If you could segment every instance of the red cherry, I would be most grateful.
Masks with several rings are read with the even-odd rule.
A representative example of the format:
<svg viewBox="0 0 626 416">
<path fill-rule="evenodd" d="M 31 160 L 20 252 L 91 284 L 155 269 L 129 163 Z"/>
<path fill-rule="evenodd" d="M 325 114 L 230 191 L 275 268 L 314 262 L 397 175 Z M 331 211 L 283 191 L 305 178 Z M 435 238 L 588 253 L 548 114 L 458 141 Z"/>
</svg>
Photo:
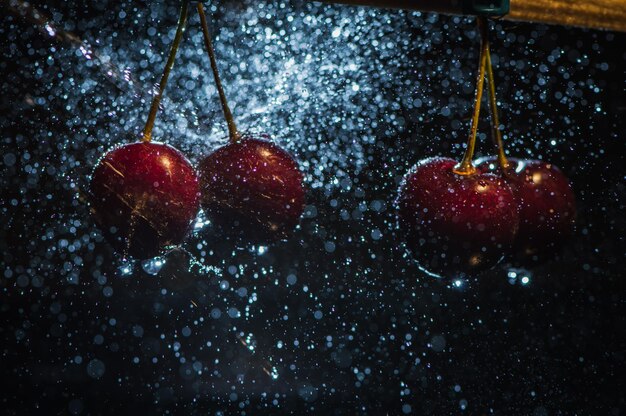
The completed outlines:
<svg viewBox="0 0 626 416">
<path fill-rule="evenodd" d="M 408 247 L 422 268 L 429 273 L 440 276 L 458 274 L 468 274 L 489 268 L 498 263 L 513 243 L 517 231 L 519 219 L 514 196 L 508 185 L 499 176 L 488 173 L 476 173 L 468 175 L 460 175 L 454 172 L 456 161 L 448 158 L 428 158 L 417 163 L 405 176 L 401 185 L 397 201 L 400 223 L 406 232 Z"/>
<path fill-rule="evenodd" d="M 286 152 L 271 142 L 252 137 L 244 137 L 220 148 L 201 161 L 199 169 L 202 197 L 201 204 L 210 220 L 228 235 L 256 242 L 268 242 L 286 237 L 291 230 L 297 225 L 303 212 L 305 199 L 302 175 L 295 160 Z"/>
<path fill-rule="evenodd" d="M 202 206 L 210 220 L 228 236 L 238 239 L 261 244 L 284 238 L 298 223 L 304 209 L 304 196 L 303 179 L 297 164 L 289 154 L 267 140 L 243 136 L 238 132 L 234 118 L 229 108 L 219 74 L 216 57 L 202 4 L 200 1 L 197 6 L 201 22 L 204 39 L 221 104 L 228 127 L 230 143 L 207 156 L 200 164 L 200 176 L 202 195 Z"/>
<path fill-rule="evenodd" d="M 199 210 L 199 187 L 197 175 L 189 162 L 181 152 L 166 144 L 151 142 L 140 142 L 121 146 L 106 153 L 96 166 L 91 179 L 91 207 L 96 220 L 107 238 L 115 248 L 126 255 L 143 259 L 157 256 L 166 246 L 179 244 L 187 234 Z"/>
<path fill-rule="evenodd" d="M 515 244 L 516 251 L 522 258 L 538 260 L 545 254 L 553 252 L 566 238 L 572 234 L 576 211 L 574 194 L 566 177 L 555 165 L 537 160 L 524 160 L 512 158 L 508 159 L 509 167 L 503 171 L 500 167 L 496 158 L 486 158 L 477 161 L 477 168 L 484 172 L 494 172 L 502 176 L 510 186 L 517 200 L 520 214 L 520 227 Z"/>
</svg>

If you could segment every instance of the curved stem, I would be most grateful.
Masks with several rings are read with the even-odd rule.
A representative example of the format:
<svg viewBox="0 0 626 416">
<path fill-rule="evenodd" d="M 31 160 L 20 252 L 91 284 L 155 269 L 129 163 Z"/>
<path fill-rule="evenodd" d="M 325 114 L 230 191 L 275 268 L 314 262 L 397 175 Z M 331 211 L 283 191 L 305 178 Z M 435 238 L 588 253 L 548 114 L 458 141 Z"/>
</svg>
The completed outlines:
<svg viewBox="0 0 626 416">
<path fill-rule="evenodd" d="M 156 94 L 153 98 L 147 122 L 143 134 L 143 142 L 150 142 L 152 137 L 152 132 L 162 96 L 168 80 L 170 72 L 173 67 L 178 49 L 184 33 L 187 19 L 189 0 L 182 0 L 179 18 L 174 40 L 172 44 L 167 62 L 160 81 L 158 85 L 158 90 Z"/>
<path fill-rule="evenodd" d="M 489 93 L 490 109 L 492 128 L 492 136 L 497 148 L 498 156 L 498 163 L 503 170 L 509 167 L 509 162 L 505 155 L 498 113 L 495 82 L 491 59 L 490 51 L 488 46 L 487 50 L 486 65 Z"/>
<path fill-rule="evenodd" d="M 487 29 L 487 23 L 486 19 L 482 17 L 478 17 L 478 26 L 481 38 L 481 45 L 479 63 L 479 68 L 477 77 L 475 98 L 473 116 L 471 122 L 470 132 L 465 153 L 462 160 L 454 169 L 455 173 L 461 175 L 470 175 L 475 174 L 476 170 L 472 163 L 475 150 L 477 130 L 480 112 L 484 83 L 486 60 L 488 50 Z"/>
<path fill-rule="evenodd" d="M 201 22 L 205 45 L 210 59 L 211 66 L 224 114 L 228 126 L 230 142 L 235 143 L 239 141 L 240 135 L 237 129 L 233 116 L 229 107 L 227 101 L 223 88 L 220 77 L 214 50 L 202 2 L 198 2 L 197 7 Z"/>
</svg>

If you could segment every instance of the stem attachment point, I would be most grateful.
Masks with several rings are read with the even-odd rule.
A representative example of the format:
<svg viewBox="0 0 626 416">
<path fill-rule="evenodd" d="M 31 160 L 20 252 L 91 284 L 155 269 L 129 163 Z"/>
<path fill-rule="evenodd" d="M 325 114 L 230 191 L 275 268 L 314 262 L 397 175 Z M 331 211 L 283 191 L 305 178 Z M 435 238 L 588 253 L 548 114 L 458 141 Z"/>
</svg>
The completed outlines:
<svg viewBox="0 0 626 416">
<path fill-rule="evenodd" d="M 478 16 L 477 21 L 481 39 L 481 45 L 479 61 L 479 67 L 476 84 L 476 90 L 473 115 L 471 122 L 470 132 L 465 153 L 461 162 L 455 166 L 453 172 L 457 174 L 466 176 L 475 174 L 476 170 L 472 162 L 475 150 L 477 131 L 480 113 L 485 74 L 485 70 L 489 44 L 487 37 L 487 19 Z"/>
</svg>

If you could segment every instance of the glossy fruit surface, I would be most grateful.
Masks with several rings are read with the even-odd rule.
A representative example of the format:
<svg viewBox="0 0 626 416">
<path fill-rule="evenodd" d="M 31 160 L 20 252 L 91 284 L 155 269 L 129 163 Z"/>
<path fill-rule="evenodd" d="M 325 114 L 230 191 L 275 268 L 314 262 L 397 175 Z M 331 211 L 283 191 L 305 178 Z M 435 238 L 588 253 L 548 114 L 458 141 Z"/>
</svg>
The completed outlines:
<svg viewBox="0 0 626 416">
<path fill-rule="evenodd" d="M 253 242 L 265 243 L 285 238 L 299 222 L 304 209 L 305 197 L 302 175 L 295 160 L 285 151 L 269 141 L 251 137 L 244 137 L 239 141 L 223 146 L 205 158 L 200 164 L 199 169 L 202 197 L 201 204 L 209 219 L 227 235 Z"/>
<path fill-rule="evenodd" d="M 486 158 L 478 161 L 477 168 L 484 172 L 493 172 L 501 175 L 510 186 L 517 200 L 520 214 L 520 228 L 516 238 L 515 247 L 517 254 L 524 258 L 540 260 L 544 254 L 549 255 L 557 248 L 572 234 L 576 212 L 574 194 L 567 178 L 555 165 L 539 160 L 525 160 L 512 158 L 508 159 L 510 166 L 503 172 L 499 167 L 496 158 Z"/>
<path fill-rule="evenodd" d="M 406 174 L 400 188 L 397 203 L 399 211 L 399 224 L 406 234 L 408 248 L 424 270 L 439 276 L 452 276 L 460 274 L 470 274 L 489 268 L 498 263 L 512 246 L 518 227 L 519 219 L 514 196 L 508 185 L 498 176 L 488 173 L 478 173 L 471 175 L 460 175 L 453 172 L 457 161 L 447 158 L 429 158 L 419 162 Z"/>
<path fill-rule="evenodd" d="M 138 142 L 118 147 L 106 153 L 96 166 L 91 179 L 91 207 L 95 218 L 107 239 L 121 254 L 142 259 L 150 258 L 160 254 L 165 247 L 181 243 L 190 229 L 199 209 L 199 182 L 193 167 L 181 152 L 166 144 L 151 142 Z"/>
</svg>

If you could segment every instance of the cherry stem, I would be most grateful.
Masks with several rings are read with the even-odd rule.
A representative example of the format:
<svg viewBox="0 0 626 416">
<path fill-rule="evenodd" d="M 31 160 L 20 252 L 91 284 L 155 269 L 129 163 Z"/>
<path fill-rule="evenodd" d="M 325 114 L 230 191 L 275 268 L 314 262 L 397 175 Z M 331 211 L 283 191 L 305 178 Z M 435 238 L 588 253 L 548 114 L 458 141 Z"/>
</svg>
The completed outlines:
<svg viewBox="0 0 626 416">
<path fill-rule="evenodd" d="M 488 83 L 491 121 L 492 125 L 492 137 L 497 147 L 498 156 L 498 162 L 501 168 L 506 170 L 509 166 L 509 162 L 505 155 L 500 126 L 496 95 L 496 89 L 490 51 L 488 46 L 487 50 L 486 67 Z"/>
<path fill-rule="evenodd" d="M 157 92 L 154 96 L 152 102 L 147 122 L 143 134 L 143 142 L 150 142 L 152 138 L 152 132 L 162 96 L 175 61 L 176 55 L 185 30 L 188 12 L 188 0 L 183 0 L 181 3 L 180 13 L 174 40 L 170 49 L 169 56 L 159 84 Z"/>
<path fill-rule="evenodd" d="M 470 132 L 465 153 L 461 162 L 455 166 L 454 173 L 461 175 L 470 175 L 475 174 L 476 170 L 472 162 L 475 150 L 477 130 L 479 120 L 484 83 L 486 62 L 489 44 L 487 38 L 487 23 L 486 19 L 482 17 L 478 17 L 477 21 L 481 39 L 481 45 L 479 63 L 479 69 L 477 77 L 475 98 L 473 116 L 471 122 Z"/>
<path fill-rule="evenodd" d="M 226 97 L 221 81 L 218 68 L 210 33 L 206 19 L 202 2 L 198 2 L 197 7 L 201 22 L 205 45 L 208 53 L 215 82 L 219 95 L 225 118 L 228 126 L 230 142 L 235 143 L 240 140 L 240 135 L 238 131 L 231 111 L 228 105 Z"/>
</svg>

